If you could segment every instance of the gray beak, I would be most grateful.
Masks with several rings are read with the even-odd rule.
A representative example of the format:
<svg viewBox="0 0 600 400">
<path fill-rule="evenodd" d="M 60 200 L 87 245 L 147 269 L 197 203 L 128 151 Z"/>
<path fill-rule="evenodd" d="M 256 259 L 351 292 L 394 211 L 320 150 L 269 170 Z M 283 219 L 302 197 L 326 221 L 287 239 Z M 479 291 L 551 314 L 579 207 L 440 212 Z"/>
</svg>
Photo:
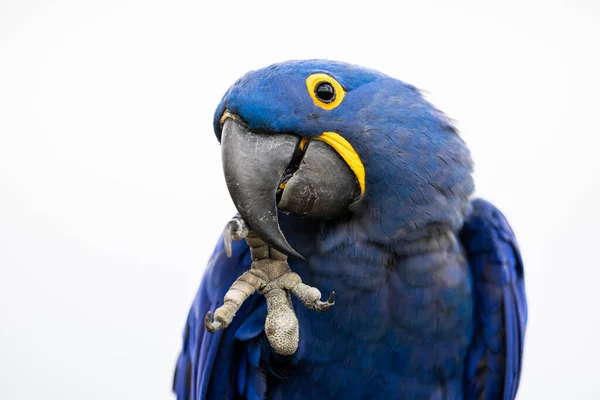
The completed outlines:
<svg viewBox="0 0 600 400">
<path fill-rule="evenodd" d="M 223 124 L 221 140 L 222 160 L 226 183 L 232 199 L 240 215 L 252 230 L 271 246 L 287 255 L 305 259 L 292 248 L 279 227 L 278 208 L 298 215 L 322 218 L 332 218 L 346 211 L 352 202 L 360 196 L 360 188 L 354 174 L 340 156 L 326 144 L 318 141 L 310 141 L 303 151 L 299 148 L 301 137 L 291 134 L 255 133 L 249 130 L 241 123 L 232 118 L 227 118 Z"/>
</svg>

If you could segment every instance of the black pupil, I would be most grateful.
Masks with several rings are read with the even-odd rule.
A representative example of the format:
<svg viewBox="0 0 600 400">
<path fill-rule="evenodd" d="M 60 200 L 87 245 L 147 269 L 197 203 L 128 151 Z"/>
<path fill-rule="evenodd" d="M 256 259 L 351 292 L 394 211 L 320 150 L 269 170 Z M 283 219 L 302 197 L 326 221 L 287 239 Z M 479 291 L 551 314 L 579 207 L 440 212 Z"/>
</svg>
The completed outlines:
<svg viewBox="0 0 600 400">
<path fill-rule="evenodd" d="M 335 100 L 336 95 L 335 90 L 331 84 L 327 82 L 321 82 L 317 84 L 315 89 L 315 93 L 318 99 L 325 103 L 330 103 Z"/>
</svg>

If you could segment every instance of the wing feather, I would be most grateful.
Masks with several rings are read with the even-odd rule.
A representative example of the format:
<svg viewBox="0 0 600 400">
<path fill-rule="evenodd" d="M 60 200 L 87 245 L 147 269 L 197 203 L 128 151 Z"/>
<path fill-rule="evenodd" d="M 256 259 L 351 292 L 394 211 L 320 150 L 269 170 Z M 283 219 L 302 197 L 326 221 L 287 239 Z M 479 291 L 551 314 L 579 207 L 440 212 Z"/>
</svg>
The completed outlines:
<svg viewBox="0 0 600 400">
<path fill-rule="evenodd" d="M 520 379 L 525 331 L 527 319 L 527 306 L 524 283 L 523 264 L 515 236 L 506 219 L 498 209 L 484 200 L 477 199 L 472 202 L 473 210 L 459 235 L 466 252 L 473 275 L 473 285 L 475 298 L 474 335 L 466 360 L 464 390 L 466 400 L 513 400 L 516 395 Z"/>
</svg>

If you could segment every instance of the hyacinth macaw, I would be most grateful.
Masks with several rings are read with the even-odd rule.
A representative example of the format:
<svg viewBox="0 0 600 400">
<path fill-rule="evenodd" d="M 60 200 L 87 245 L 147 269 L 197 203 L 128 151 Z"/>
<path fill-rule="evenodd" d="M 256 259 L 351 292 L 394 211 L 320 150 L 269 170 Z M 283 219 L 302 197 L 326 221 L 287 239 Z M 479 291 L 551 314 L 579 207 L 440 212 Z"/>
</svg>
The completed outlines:
<svg viewBox="0 0 600 400">
<path fill-rule="evenodd" d="M 273 248 L 289 256 L 289 267 L 305 281 L 326 293 L 336 291 L 335 305 L 328 312 L 318 313 L 293 300 L 299 326 L 299 345 L 293 355 L 277 355 L 265 337 L 266 300 L 257 293 L 247 298 L 227 328 L 211 333 L 205 328 L 205 315 L 220 306 L 229 287 L 252 263 L 246 241 L 235 241 L 226 249 L 227 238 L 220 237 L 190 311 L 184 331 L 183 347 L 177 362 L 173 388 L 179 400 L 204 399 L 504 399 L 515 399 L 520 378 L 527 313 L 522 261 L 515 237 L 503 214 L 486 200 L 473 199 L 472 163 L 468 149 L 448 118 L 426 101 L 415 87 L 373 70 L 326 60 L 288 61 L 246 74 L 226 92 L 214 115 L 214 129 L 222 149 L 224 171 L 232 198 L 242 219 Z"/>
</svg>

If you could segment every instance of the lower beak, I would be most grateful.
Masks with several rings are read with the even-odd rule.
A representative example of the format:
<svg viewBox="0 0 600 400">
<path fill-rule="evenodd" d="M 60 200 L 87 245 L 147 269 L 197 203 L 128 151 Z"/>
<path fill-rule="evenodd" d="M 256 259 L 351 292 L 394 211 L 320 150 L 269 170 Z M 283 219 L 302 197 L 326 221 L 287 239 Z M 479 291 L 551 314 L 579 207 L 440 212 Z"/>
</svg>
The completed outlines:
<svg viewBox="0 0 600 400">
<path fill-rule="evenodd" d="M 290 256 L 304 259 L 287 241 L 279 226 L 278 209 L 297 214 L 322 218 L 330 218 L 345 212 L 348 208 L 360 195 L 361 191 L 356 176 L 336 151 L 323 142 L 311 141 L 301 150 L 300 145 L 301 137 L 290 134 L 256 133 L 249 130 L 242 124 L 233 118 L 226 118 L 223 124 L 221 141 L 223 166 L 227 186 L 236 208 L 248 226 L 270 246 Z"/>
</svg>

